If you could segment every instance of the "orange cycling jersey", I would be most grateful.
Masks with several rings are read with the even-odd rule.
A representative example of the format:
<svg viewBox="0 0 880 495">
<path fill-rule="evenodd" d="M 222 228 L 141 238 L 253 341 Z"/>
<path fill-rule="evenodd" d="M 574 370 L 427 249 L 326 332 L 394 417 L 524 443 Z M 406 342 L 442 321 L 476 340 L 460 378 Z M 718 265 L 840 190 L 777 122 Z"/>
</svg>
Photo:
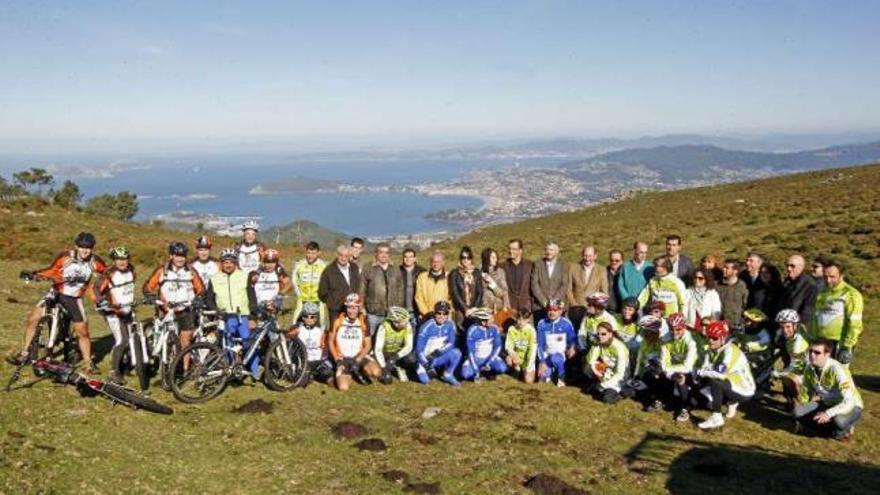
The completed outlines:
<svg viewBox="0 0 880 495">
<path fill-rule="evenodd" d="M 106 299 L 110 304 L 120 306 L 133 305 L 135 297 L 135 272 L 133 267 L 123 271 L 111 265 L 96 281 L 92 288 L 92 298 L 99 304 Z M 131 311 L 131 307 L 125 308 L 113 308 L 113 312 L 117 314 L 127 314 Z"/>
<path fill-rule="evenodd" d="M 54 289 L 60 294 L 80 299 L 88 289 L 91 278 L 94 273 L 103 273 L 107 266 L 99 256 L 91 255 L 85 259 L 78 259 L 75 250 L 61 252 L 55 259 L 50 266 L 36 272 L 37 276 L 52 280 Z"/>
<path fill-rule="evenodd" d="M 355 320 L 348 319 L 345 314 L 340 314 L 332 325 L 331 337 L 329 341 L 330 353 L 334 360 L 346 358 L 354 358 L 368 350 L 369 342 L 369 331 L 363 315 L 359 315 Z"/>
<path fill-rule="evenodd" d="M 178 269 L 169 262 L 157 268 L 143 286 L 143 293 L 148 294 L 158 293 L 161 300 L 170 303 L 185 303 L 192 302 L 194 298 L 204 292 L 205 286 L 197 272 L 186 265 Z"/>
</svg>

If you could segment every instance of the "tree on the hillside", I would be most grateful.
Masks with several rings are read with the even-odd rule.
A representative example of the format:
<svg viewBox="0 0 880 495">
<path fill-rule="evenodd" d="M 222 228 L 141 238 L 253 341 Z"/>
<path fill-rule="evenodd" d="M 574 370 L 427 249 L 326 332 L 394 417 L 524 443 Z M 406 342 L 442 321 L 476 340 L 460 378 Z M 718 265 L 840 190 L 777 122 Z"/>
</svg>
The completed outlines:
<svg viewBox="0 0 880 495">
<path fill-rule="evenodd" d="M 17 184 L 9 183 L 4 177 L 0 176 L 0 200 L 7 201 L 14 199 L 19 196 L 26 194 L 26 192 L 21 186 Z"/>
<path fill-rule="evenodd" d="M 81 201 L 83 196 L 78 186 L 73 182 L 67 179 L 60 190 L 51 193 L 52 199 L 54 204 L 63 208 L 71 209 L 77 206 Z"/>
<path fill-rule="evenodd" d="M 13 180 L 27 192 L 31 186 L 36 186 L 38 195 L 42 196 L 43 187 L 54 185 L 54 177 L 45 170 L 47 169 L 31 167 L 31 169 L 13 174 Z"/>
<path fill-rule="evenodd" d="M 93 197 L 88 200 L 86 204 L 86 210 L 94 214 L 106 216 L 126 221 L 130 220 L 137 214 L 139 207 L 136 194 L 124 191 L 115 195 L 109 194 L 105 194 Z"/>
</svg>

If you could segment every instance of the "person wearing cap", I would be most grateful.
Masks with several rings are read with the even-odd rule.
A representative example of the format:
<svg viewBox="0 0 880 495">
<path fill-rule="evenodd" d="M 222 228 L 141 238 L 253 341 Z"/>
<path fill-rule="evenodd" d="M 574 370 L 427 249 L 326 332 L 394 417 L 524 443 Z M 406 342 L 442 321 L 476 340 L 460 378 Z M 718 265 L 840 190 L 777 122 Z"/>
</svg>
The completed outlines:
<svg viewBox="0 0 880 495">
<path fill-rule="evenodd" d="M 516 311 L 513 318 L 514 322 L 508 327 L 505 337 L 505 361 L 509 369 L 520 379 L 527 383 L 534 383 L 536 376 L 537 337 L 535 328 L 532 324 L 532 315 L 530 310 L 525 309 Z"/>
<path fill-rule="evenodd" d="M 58 304 L 64 307 L 71 319 L 72 329 L 76 334 L 80 351 L 90 373 L 98 373 L 98 369 L 92 360 L 90 334 L 82 299 L 88 290 L 92 275 L 102 273 L 106 268 L 105 262 L 93 252 L 96 242 L 94 235 L 88 232 L 81 232 L 74 238 L 74 247 L 59 254 L 48 267 L 35 271 L 22 273 L 32 279 L 53 281 L 53 290 L 57 295 Z M 19 365 L 37 357 L 28 355 L 40 320 L 46 315 L 44 297 L 28 314 L 23 345 L 19 353 L 8 356 L 7 360 L 14 365 Z"/>
<path fill-rule="evenodd" d="M 128 333 L 124 327 L 132 322 L 132 309 L 134 305 L 135 293 L 135 270 L 130 261 L 130 250 L 124 246 L 117 246 L 109 252 L 113 264 L 99 276 L 92 288 L 96 308 L 104 317 L 114 339 L 114 344 L 111 355 L 111 366 L 108 376 L 108 381 L 119 384 L 124 384 L 121 365 L 128 346 Z M 148 383 L 141 383 L 141 389 L 145 391 L 148 387 Z"/>
<path fill-rule="evenodd" d="M 538 322 L 536 331 L 538 348 L 537 347 L 538 368 L 537 373 L 540 380 L 545 383 L 550 383 L 555 373 L 558 387 L 565 387 L 566 361 L 575 357 L 576 353 L 577 337 L 571 321 L 563 315 L 565 308 L 563 299 L 552 299 L 547 302 L 546 312 L 547 316 Z"/>
<path fill-rule="evenodd" d="M 259 230 L 259 226 L 257 222 L 253 220 L 248 220 L 241 226 L 242 234 L 242 238 L 235 246 L 238 258 L 238 262 L 239 268 L 247 274 L 258 269 L 264 252 L 266 248 L 263 244 L 257 240 L 257 235 Z"/>
<path fill-rule="evenodd" d="M 688 329 L 685 316 L 679 313 L 675 313 L 667 318 L 667 322 L 670 329 L 670 337 L 662 342 L 660 352 L 660 365 L 661 369 L 660 386 L 673 409 L 676 421 L 681 422 L 688 421 L 690 417 L 688 407 L 691 387 L 693 386 L 693 373 L 698 357 L 697 345 Z"/>
<path fill-rule="evenodd" d="M 742 330 L 735 334 L 736 341 L 744 352 L 751 353 L 760 353 L 768 350 L 772 341 L 771 331 L 768 325 L 768 317 L 763 311 L 757 308 L 750 308 L 743 312 L 742 320 L 744 324 Z"/>
<path fill-rule="evenodd" d="M 638 300 L 643 307 L 652 301 L 662 301 L 665 306 L 665 312 L 663 316 L 667 317 L 673 313 L 684 312 L 686 308 L 686 288 L 684 282 L 672 272 L 672 263 L 668 257 L 660 256 L 653 260 L 655 270 L 654 275 L 639 295 Z"/>
<path fill-rule="evenodd" d="M 647 412 L 656 412 L 662 410 L 664 406 L 663 402 L 659 400 L 661 390 L 660 379 L 662 372 L 660 361 L 662 341 L 660 337 L 660 332 L 663 320 L 651 314 L 642 316 L 639 320 L 638 325 L 641 339 L 635 361 L 636 362 L 632 377 L 621 390 L 621 395 L 641 402 Z"/>
<path fill-rule="evenodd" d="M 190 263 L 191 268 L 197 272 L 205 285 L 208 284 L 212 276 L 218 272 L 220 268 L 218 261 L 211 255 L 212 242 L 208 236 L 204 235 L 195 240 L 196 257 Z"/>
<path fill-rule="evenodd" d="M 220 256 L 220 271 L 212 276 L 205 293 L 206 306 L 210 309 L 221 313 L 225 331 L 230 336 L 241 338 L 246 349 L 251 333 L 251 310 L 256 304 L 256 295 L 249 281 L 249 275 L 237 267 L 238 254 L 235 249 L 222 249 Z M 255 353 L 254 359 L 249 363 L 245 363 L 256 377 L 259 364 L 259 353 Z"/>
<path fill-rule="evenodd" d="M 345 311 L 334 321 L 328 336 L 329 350 L 336 367 L 335 380 L 337 390 L 347 391 L 350 387 L 355 376 L 365 384 L 381 375 L 381 370 L 377 363 L 370 357 L 369 353 L 371 349 L 371 335 L 367 324 L 361 312 L 362 301 L 357 293 L 351 293 L 346 298 L 344 303 Z"/>
<path fill-rule="evenodd" d="M 597 341 L 597 330 L 600 323 L 604 322 L 611 326 L 614 332 L 618 331 L 617 322 L 614 316 L 605 309 L 610 300 L 610 296 L 603 292 L 592 292 L 586 298 L 586 314 L 582 320 L 581 325 L 578 331 L 578 350 L 583 353 L 586 353 L 589 347 Z"/>
<path fill-rule="evenodd" d="M 266 249 L 263 253 L 260 267 L 248 275 L 248 285 L 255 294 L 254 302 L 255 306 L 251 308 L 251 313 L 257 316 L 260 309 L 265 309 L 270 312 L 275 312 L 280 309 L 281 297 L 292 290 L 292 284 L 289 276 L 279 261 L 280 255 L 276 249 Z"/>
<path fill-rule="evenodd" d="M 386 317 L 378 327 L 376 334 L 373 353 L 376 361 L 382 370 L 381 382 L 387 384 L 392 381 L 392 374 L 396 374 L 400 382 L 408 382 L 407 367 L 412 367 L 414 363 L 412 351 L 414 346 L 414 331 L 410 323 L 410 314 L 407 309 L 399 306 L 391 306 Z"/>
<path fill-rule="evenodd" d="M 436 375 L 442 372 L 442 380 L 453 386 L 460 385 L 454 374 L 462 357 L 461 351 L 456 348 L 456 333 L 455 324 L 450 320 L 451 304 L 446 301 L 438 301 L 434 306 L 431 318 L 425 321 L 418 330 L 416 342 L 416 357 L 418 361 L 417 372 L 417 377 L 422 384 L 427 384 L 430 380 L 432 375 Z"/>
<path fill-rule="evenodd" d="M 467 356 L 461 367 L 461 374 L 462 378 L 476 382 L 482 381 L 482 375 L 486 374 L 493 378 L 497 375 L 507 373 L 507 367 L 500 355 L 502 348 L 502 340 L 498 328 L 489 322 L 493 319 L 492 313 L 488 308 L 481 307 L 473 309 L 467 316 L 469 320 L 474 322 L 466 332 L 466 342 Z"/>
<path fill-rule="evenodd" d="M 787 401 L 789 409 L 793 409 L 795 401 L 799 394 L 802 383 L 803 373 L 807 363 L 809 344 L 806 338 L 806 328 L 801 323 L 800 316 L 796 310 L 791 308 L 780 310 L 775 320 L 779 327 L 779 331 L 776 338 L 776 346 L 782 350 L 783 369 L 777 370 L 771 370 L 771 377 L 782 382 L 783 394 Z"/>
<path fill-rule="evenodd" d="M 592 392 L 597 399 L 607 404 L 617 403 L 621 397 L 620 393 L 629 376 L 629 351 L 626 345 L 615 336 L 615 331 L 609 322 L 602 321 L 596 327 L 596 343 L 591 346 L 584 363 L 584 372 L 589 382 L 587 390 Z"/>
<path fill-rule="evenodd" d="M 709 340 L 709 351 L 702 364 L 696 369 L 695 374 L 699 379 L 700 394 L 707 399 L 711 415 L 697 426 L 704 430 L 718 428 L 724 425 L 726 416 L 721 414 L 723 406 L 726 402 L 728 406 L 726 414 L 727 419 L 735 417 L 739 404 L 749 401 L 755 393 L 756 386 L 748 360 L 737 344 L 730 337 L 730 331 L 726 322 L 721 321 L 710 322 L 705 334 Z"/>
<path fill-rule="evenodd" d="M 307 358 L 307 371 L 308 381 L 315 381 L 326 384 L 333 379 L 333 368 L 328 356 L 326 333 L 325 329 L 320 323 L 319 317 L 321 309 L 318 303 L 312 302 L 305 302 L 302 307 L 299 317 L 289 333 L 292 338 L 298 338 L 306 348 Z"/>
<path fill-rule="evenodd" d="M 660 324 L 660 331 L 659 335 L 661 339 L 665 339 L 669 332 L 666 317 L 666 304 L 658 300 L 653 300 L 646 305 L 644 309 L 645 314 L 653 316 L 659 320 Z"/>
</svg>

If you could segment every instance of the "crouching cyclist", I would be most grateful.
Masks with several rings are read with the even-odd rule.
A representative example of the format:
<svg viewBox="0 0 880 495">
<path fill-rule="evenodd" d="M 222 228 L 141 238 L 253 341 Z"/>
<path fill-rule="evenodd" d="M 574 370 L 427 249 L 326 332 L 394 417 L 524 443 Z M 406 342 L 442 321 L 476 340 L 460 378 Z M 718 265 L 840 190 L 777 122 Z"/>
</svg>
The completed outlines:
<svg viewBox="0 0 880 495">
<path fill-rule="evenodd" d="M 52 288 L 59 305 L 65 309 L 71 319 L 73 330 L 76 334 L 82 357 L 90 373 L 100 372 L 92 360 L 90 332 L 83 305 L 82 298 L 87 291 L 92 275 L 103 273 L 106 267 L 105 262 L 92 253 L 96 242 L 94 235 L 87 232 L 80 232 L 74 240 L 75 247 L 58 255 L 48 267 L 28 274 L 31 278 L 39 280 L 50 280 L 54 283 Z M 19 365 L 34 357 L 28 354 L 40 320 L 44 315 L 44 303 L 42 298 L 28 316 L 23 347 L 20 353 L 6 358 L 11 364 Z"/>
<path fill-rule="evenodd" d="M 515 313 L 514 318 L 515 323 L 508 327 L 505 340 L 505 360 L 508 367 L 519 378 L 526 383 L 534 383 L 536 374 L 535 370 L 536 366 L 537 343 L 536 330 L 531 323 L 532 313 L 527 309 L 521 309 Z"/>
<path fill-rule="evenodd" d="M 783 388 L 783 393 L 786 399 L 789 409 L 793 408 L 796 400 L 800 393 L 800 387 L 803 382 L 803 374 L 806 366 L 809 344 L 804 336 L 806 329 L 800 323 L 800 317 L 796 310 L 790 309 L 783 309 L 777 315 L 776 320 L 780 331 L 777 337 L 777 346 L 782 349 L 783 369 L 771 371 L 772 377 L 781 381 Z"/>
<path fill-rule="evenodd" d="M 660 334 L 663 323 L 661 319 L 649 314 L 643 316 L 639 319 L 638 324 L 641 339 L 637 353 L 633 379 L 629 380 L 621 391 L 621 395 L 641 402 L 647 412 L 658 412 L 663 410 L 664 404 L 660 399 L 662 395 L 662 383 L 660 379 L 662 372 L 660 360 L 662 340 Z"/>
<path fill-rule="evenodd" d="M 211 277 L 206 293 L 206 304 L 209 309 L 221 312 L 226 336 L 237 337 L 242 340 L 243 354 L 247 353 L 251 332 L 249 324 L 251 313 L 251 307 L 257 298 L 249 281 L 249 275 L 237 267 L 237 254 L 234 249 L 223 249 L 220 256 L 220 271 Z M 257 377 L 259 362 L 257 352 L 249 363 L 245 363 L 253 377 Z"/>
<path fill-rule="evenodd" d="M 365 384 L 381 375 L 381 369 L 369 355 L 371 347 L 371 338 L 367 324 L 361 312 L 361 298 L 355 293 L 347 295 L 344 303 L 345 312 L 339 315 L 334 322 L 328 337 L 331 356 L 336 366 L 335 378 L 337 390 L 346 391 L 351 387 L 353 377 L 357 377 Z"/>
<path fill-rule="evenodd" d="M 110 257 L 113 261 L 112 266 L 108 269 L 97 279 L 93 289 L 96 308 L 104 317 L 114 339 L 114 345 L 112 351 L 112 362 L 108 377 L 108 381 L 119 384 L 124 384 L 121 367 L 122 359 L 127 349 L 129 334 L 124 328 L 132 322 L 132 308 L 135 296 L 135 271 L 130 262 L 130 250 L 126 247 L 120 246 L 110 250 Z M 142 391 L 146 391 L 148 387 L 148 382 L 141 384 Z"/>
<path fill-rule="evenodd" d="M 391 306 L 384 321 L 377 328 L 374 346 L 374 356 L 382 371 L 380 382 L 388 385 L 392 380 L 392 373 L 396 375 L 401 382 L 408 382 L 407 368 L 413 367 L 415 363 L 412 352 L 414 345 L 414 332 L 410 322 L 410 315 L 408 309 L 398 306 Z"/>
<path fill-rule="evenodd" d="M 307 373 L 309 381 L 313 380 L 322 383 L 328 383 L 333 377 L 333 364 L 329 361 L 326 343 L 326 332 L 319 320 L 321 309 L 319 304 L 314 302 L 306 302 L 302 305 L 299 320 L 290 331 L 290 336 L 299 338 L 305 347 L 307 354 Z"/>
<path fill-rule="evenodd" d="M 723 321 L 715 321 L 710 323 L 706 331 L 706 336 L 709 340 L 709 349 L 704 361 L 694 374 L 701 379 L 701 392 L 709 401 L 709 407 L 712 413 L 708 419 L 698 424 L 699 429 L 706 430 L 724 426 L 725 420 L 721 413 L 724 402 L 728 403 L 727 418 L 734 418 L 739 405 L 751 399 L 755 392 L 756 387 L 748 360 L 737 344 L 729 338 L 730 332 L 727 323 Z"/>
<path fill-rule="evenodd" d="M 592 392 L 596 398 L 607 404 L 613 404 L 620 400 L 620 393 L 629 375 L 629 351 L 626 345 L 620 339 L 616 337 L 614 329 L 610 323 L 604 321 L 599 323 L 596 328 L 596 336 L 597 342 L 590 349 L 585 360 L 584 372 L 590 382 L 587 389 Z"/>
<path fill-rule="evenodd" d="M 468 312 L 467 319 L 476 322 L 468 329 L 466 337 L 467 358 L 462 365 L 461 370 L 462 378 L 476 382 L 482 381 L 482 375 L 487 374 L 492 379 L 499 374 L 507 373 L 507 366 L 500 356 L 502 348 L 502 340 L 497 327 L 489 323 L 493 318 L 492 312 L 488 308 L 478 307 Z"/>
<path fill-rule="evenodd" d="M 831 357 L 835 346 L 835 341 L 821 338 L 810 344 L 809 352 L 809 364 L 805 369 L 798 403 L 794 410 L 797 432 L 812 431 L 831 435 L 835 440 L 848 440 L 854 432 L 854 426 L 861 418 L 864 405 L 848 368 Z"/>
<path fill-rule="evenodd" d="M 566 317 L 562 316 L 565 308 L 562 299 L 551 299 L 547 304 L 547 316 L 539 322 L 536 330 L 537 336 L 538 378 L 545 383 L 550 383 L 553 375 L 557 375 L 557 387 L 565 387 L 566 367 L 566 361 L 575 357 L 576 353 L 577 337 L 571 321 Z"/>
<path fill-rule="evenodd" d="M 661 374 L 660 379 L 673 409 L 676 422 L 686 422 L 690 418 L 688 408 L 691 389 L 694 383 L 693 378 L 693 373 L 698 357 L 698 350 L 697 345 L 687 327 L 685 316 L 680 313 L 674 313 L 666 319 L 672 335 L 661 344 L 660 357 Z"/>
<path fill-rule="evenodd" d="M 416 342 L 416 356 L 418 361 L 417 376 L 421 383 L 426 384 L 430 381 L 431 375 L 436 375 L 442 370 L 442 380 L 453 386 L 461 385 L 453 375 L 462 357 L 460 350 L 455 347 L 456 339 L 456 332 L 454 323 L 449 320 L 451 305 L 446 301 L 438 301 L 434 306 L 433 318 L 423 323 L 419 329 Z"/>
</svg>

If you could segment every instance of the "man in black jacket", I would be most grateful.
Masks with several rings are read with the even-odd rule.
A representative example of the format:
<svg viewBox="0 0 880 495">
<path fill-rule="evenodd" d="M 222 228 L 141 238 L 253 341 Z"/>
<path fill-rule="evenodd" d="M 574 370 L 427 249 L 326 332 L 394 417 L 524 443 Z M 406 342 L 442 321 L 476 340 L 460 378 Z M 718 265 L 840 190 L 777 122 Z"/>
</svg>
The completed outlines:
<svg viewBox="0 0 880 495">
<path fill-rule="evenodd" d="M 340 313 L 344 311 L 345 298 L 349 294 L 358 292 L 360 285 L 359 267 L 354 263 L 350 262 L 351 248 L 345 245 L 339 245 L 336 251 L 336 261 L 328 265 L 323 271 L 320 278 L 318 292 L 319 298 L 327 307 L 331 325 Z"/>
<path fill-rule="evenodd" d="M 509 257 L 499 266 L 504 270 L 507 283 L 510 303 L 512 308 L 518 311 L 532 311 L 531 283 L 531 275 L 533 268 L 533 263 L 523 257 L 524 250 L 523 243 L 520 239 L 514 239 L 509 241 L 508 246 L 508 251 Z"/>
<path fill-rule="evenodd" d="M 805 272 L 805 259 L 800 255 L 795 254 L 789 257 L 786 264 L 787 275 L 783 281 L 779 309 L 793 309 L 799 314 L 801 322 L 811 322 L 818 290 L 815 282 L 812 277 Z"/>
<path fill-rule="evenodd" d="M 418 277 L 426 269 L 417 264 L 416 252 L 412 247 L 406 247 L 402 254 L 402 262 L 400 266 L 401 273 L 404 289 L 404 302 L 403 306 L 410 312 L 413 328 L 417 328 L 417 316 L 418 310 L 415 302 L 416 286 L 416 281 Z"/>
<path fill-rule="evenodd" d="M 673 268 L 672 273 L 684 282 L 687 287 L 691 287 L 693 283 L 692 279 L 695 267 L 691 259 L 687 256 L 681 253 L 682 240 L 678 234 L 673 234 L 666 237 L 666 254 L 672 264 Z"/>
<path fill-rule="evenodd" d="M 761 277 L 761 268 L 764 262 L 764 257 L 755 252 L 749 252 L 745 263 L 746 267 L 739 275 L 740 279 L 745 283 L 749 293 L 747 303 L 745 309 L 756 308 L 768 314 L 768 305 L 769 289 L 767 285 Z M 767 315 L 772 318 L 776 315 Z"/>
</svg>

